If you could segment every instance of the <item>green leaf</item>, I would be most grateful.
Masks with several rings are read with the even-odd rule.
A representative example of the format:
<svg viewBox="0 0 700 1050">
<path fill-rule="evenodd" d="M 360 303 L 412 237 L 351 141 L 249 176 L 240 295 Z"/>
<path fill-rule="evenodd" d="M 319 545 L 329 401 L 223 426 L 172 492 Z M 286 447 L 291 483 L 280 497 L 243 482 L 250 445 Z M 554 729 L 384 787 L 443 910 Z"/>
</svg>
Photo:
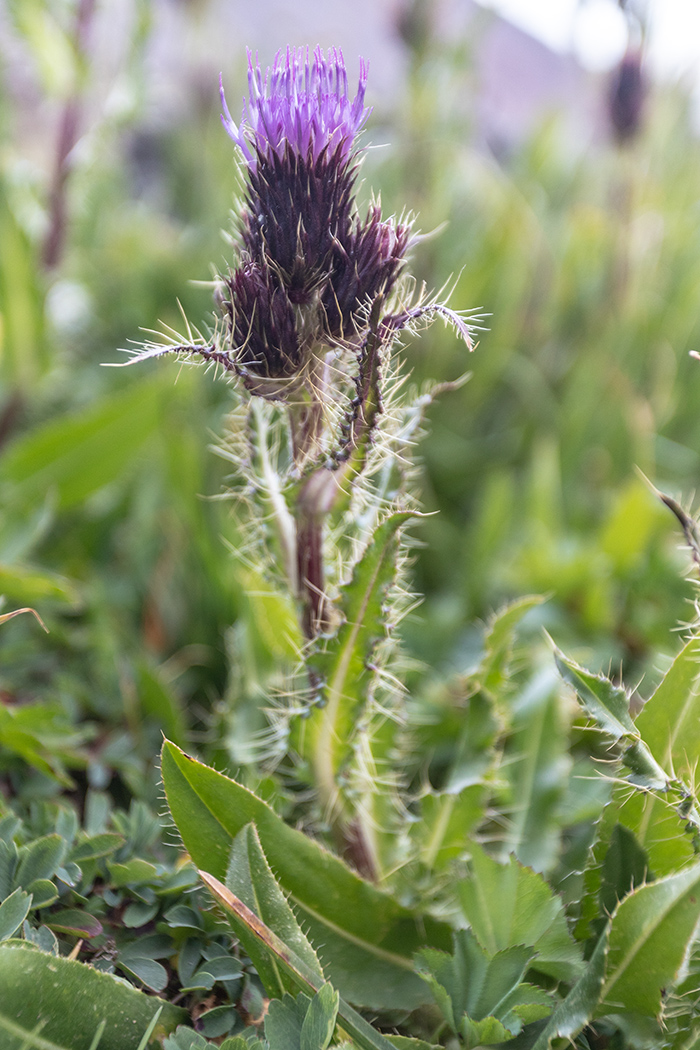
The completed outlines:
<svg viewBox="0 0 700 1050">
<path fill-rule="evenodd" d="M 483 818 L 488 795 L 486 786 L 482 784 L 472 784 L 457 792 L 447 792 L 439 793 L 428 791 L 420 797 L 420 819 L 410 826 L 409 832 L 418 857 L 429 870 L 442 871 L 455 859 L 464 854 L 469 836 Z"/>
<path fill-rule="evenodd" d="M 700 757 L 700 635 L 694 635 L 677 655 L 663 679 L 652 696 L 648 699 L 636 720 L 636 730 L 662 766 L 675 776 L 684 777 L 694 772 Z"/>
<path fill-rule="evenodd" d="M 555 648 L 555 661 L 563 679 L 573 687 L 588 714 L 613 741 L 625 745 L 625 751 L 621 757 L 632 773 L 630 780 L 644 789 L 666 791 L 670 785 L 669 777 L 659 765 L 642 739 L 629 713 L 629 696 L 625 691 L 601 675 L 594 675 L 580 667 Z"/>
<path fill-rule="evenodd" d="M 207 1038 L 216 1039 L 228 1033 L 241 1020 L 235 1008 L 229 1005 L 222 1005 L 210 1009 L 200 1016 L 199 1023 L 202 1031 Z M 215 1043 L 208 1046 L 217 1048 Z"/>
<path fill-rule="evenodd" d="M 622 739 L 636 740 L 639 735 L 629 712 L 629 697 L 626 691 L 603 676 L 590 673 L 565 656 L 562 652 L 555 648 L 554 656 L 557 667 L 563 679 L 576 691 L 587 712 L 607 734 L 615 741 Z"/>
<path fill-rule="evenodd" d="M 295 999 L 286 993 L 282 999 L 275 999 L 270 1002 L 265 1021 L 265 1034 L 271 1050 L 326 1050 L 331 1040 L 335 1027 L 340 997 L 330 984 L 325 983 L 311 999 L 301 992 Z"/>
<path fill-rule="evenodd" d="M 556 1008 L 531 1050 L 549 1050 L 553 1038 L 562 1038 L 573 1039 L 593 1018 L 600 999 L 604 976 L 608 941 L 608 929 L 606 928 L 599 940 L 593 953 L 588 961 L 584 972 L 563 1001 Z"/>
<path fill-rule="evenodd" d="M 0 485 L 12 490 L 11 499 L 17 503 L 34 502 L 44 498 L 47 491 L 55 490 L 60 510 L 81 505 L 94 492 L 122 476 L 140 461 L 137 453 L 146 440 L 155 432 L 160 419 L 159 405 L 163 384 L 162 376 L 139 383 L 86 409 L 49 422 L 14 441 L 7 449 L 0 464 Z"/>
<path fill-rule="evenodd" d="M 269 867 L 254 825 L 248 823 L 234 839 L 225 885 L 260 919 L 268 926 L 323 980 L 324 976 L 315 951 L 302 931 L 290 907 L 280 889 Z M 245 924 L 240 924 L 236 931 L 244 948 L 251 958 L 270 998 L 280 997 L 287 991 L 296 991 L 298 987 L 294 982 L 290 985 L 288 976 L 278 965 L 274 956 L 260 946 L 258 941 Z"/>
<path fill-rule="evenodd" d="M 137 1050 L 142 1034 L 158 1010 L 162 1009 L 155 1034 L 160 1036 L 186 1020 L 187 1012 L 142 993 L 109 975 L 74 960 L 47 954 L 24 941 L 7 941 L 0 945 L 0 986 L 4 990 L 0 1000 L 0 1031 L 7 1032 L 2 1050 L 20 1050 L 27 1035 L 40 1027 L 41 1038 L 72 1050 L 89 1050 L 96 1030 L 101 1022 L 106 1022 L 99 1050 Z"/>
<path fill-rule="evenodd" d="M 158 913 L 159 909 L 159 903 L 148 903 L 137 901 L 127 906 L 122 915 L 122 923 L 128 928 L 138 928 L 143 926 L 152 921 Z"/>
<path fill-rule="evenodd" d="M 0 904 L 0 941 L 4 941 L 10 938 L 24 921 L 27 916 L 32 905 L 32 899 L 31 895 L 18 888 Z"/>
<path fill-rule="evenodd" d="M 650 871 L 658 878 L 680 870 L 692 864 L 697 855 L 693 839 L 694 828 L 679 814 L 677 805 L 674 801 L 656 793 L 636 791 L 632 792 L 623 785 L 616 785 L 611 804 L 615 809 L 615 815 L 618 822 L 632 831 L 639 845 L 646 854 Z"/>
<path fill-rule="evenodd" d="M 300 1050 L 326 1050 L 331 1041 L 335 1028 L 339 1005 L 339 996 L 337 991 L 327 982 L 320 989 L 312 999 L 304 1018 L 301 1030 Z"/>
<path fill-rule="evenodd" d="M 26 891 L 32 895 L 32 909 L 38 909 L 43 908 L 48 906 L 58 898 L 58 891 L 54 883 L 48 879 L 37 879 L 26 885 Z"/>
<path fill-rule="evenodd" d="M 535 676 L 512 701 L 512 733 L 505 752 L 504 773 L 510 783 L 509 820 L 505 841 L 506 851 L 515 853 L 521 862 L 541 871 L 551 868 L 558 858 L 561 842 L 561 829 L 558 812 L 566 781 L 570 761 L 567 752 L 567 740 L 560 713 L 559 682 L 553 671 L 546 669 Z"/>
<path fill-rule="evenodd" d="M 152 958 L 143 957 L 136 955 L 130 955 L 125 961 L 120 954 L 116 964 L 120 969 L 134 977 L 148 988 L 155 992 L 161 992 L 166 988 L 168 981 L 168 973 L 164 966 Z"/>
<path fill-rule="evenodd" d="M 73 862 L 79 864 L 84 861 L 96 859 L 109 855 L 117 850 L 124 842 L 124 836 L 115 833 L 105 832 L 90 836 L 79 836 L 69 854 L 68 859 Z"/>
<path fill-rule="evenodd" d="M 0 564 L 0 592 L 10 604 L 20 602 L 25 605 L 36 605 L 48 601 L 58 601 L 74 606 L 80 605 L 80 596 L 76 585 L 71 581 L 57 574 L 31 566 L 14 564 L 10 566 Z"/>
<path fill-rule="evenodd" d="M 613 829 L 609 846 L 603 861 L 601 873 L 600 903 L 605 913 L 612 914 L 619 902 L 623 900 L 631 890 L 647 881 L 650 875 L 648 854 L 639 845 L 633 833 L 623 825 L 617 823 Z"/>
<path fill-rule="evenodd" d="M 552 891 L 542 876 L 523 866 L 511 855 L 505 863 L 499 863 L 476 844 L 471 844 L 470 874 L 458 883 L 458 895 L 464 914 L 480 944 L 492 955 L 516 945 L 530 946 L 537 953 L 530 966 L 559 980 L 572 981 L 581 975 L 583 967 L 580 950 L 569 934 L 562 901 Z"/>
<path fill-rule="evenodd" d="M 296 743 L 300 754 L 309 758 L 313 766 L 316 785 L 325 801 L 335 799 L 337 792 L 337 775 L 350 756 L 357 724 L 367 700 L 372 673 L 369 667 L 373 648 L 386 633 L 385 618 L 382 614 L 383 598 L 395 575 L 395 561 L 399 543 L 398 530 L 412 515 L 408 513 L 394 513 L 376 529 L 373 539 L 354 568 L 352 579 L 341 591 L 340 610 L 344 619 L 335 636 L 322 642 L 323 647 L 310 655 L 309 664 L 321 681 L 317 703 L 306 718 L 296 722 Z"/>
<path fill-rule="evenodd" d="M 516 632 L 524 616 L 532 609 L 541 604 L 545 600 L 540 596 L 527 596 L 514 601 L 498 611 L 489 621 L 484 641 L 485 645 L 485 652 L 479 668 L 479 676 L 482 688 L 494 698 L 499 701 L 503 687 L 509 679 L 511 659 Z"/>
<path fill-rule="evenodd" d="M 46 924 L 51 930 L 83 938 L 89 939 L 99 936 L 103 933 L 103 927 L 97 918 L 88 912 L 71 908 L 52 913 L 46 920 Z"/>
<path fill-rule="evenodd" d="M 162 777 L 170 810 L 185 845 L 196 864 L 206 865 L 217 878 L 225 878 L 233 839 L 247 823 L 254 823 L 269 865 L 319 955 L 324 971 L 345 998 L 370 1009 L 415 1008 L 426 1001 L 425 983 L 414 973 L 412 958 L 415 951 L 428 943 L 440 947 L 449 944 L 449 927 L 426 916 L 420 917 L 352 872 L 339 858 L 335 857 L 300 832 L 286 825 L 268 805 L 231 779 L 194 760 L 166 740 L 162 754 Z"/>
<path fill-rule="evenodd" d="M 230 956 L 227 955 L 223 956 L 217 956 L 204 962 L 197 972 L 197 977 L 205 973 L 211 976 L 214 982 L 219 981 L 229 981 L 236 980 L 242 976 L 242 970 L 241 963 Z"/>
<path fill-rule="evenodd" d="M 671 988 L 679 975 L 700 918 L 700 862 L 686 870 L 634 889 L 619 905 L 611 920 L 608 960 L 601 997 L 607 1010 L 621 1008 L 656 1017 L 661 1009 L 662 994 Z"/>
<path fill-rule="evenodd" d="M 145 665 L 141 665 L 138 671 L 138 695 L 144 715 L 156 721 L 167 736 L 180 746 L 185 746 L 187 738 L 187 718 L 182 702 L 174 690 L 170 689 L 159 675 Z"/>
<path fill-rule="evenodd" d="M 265 1035 L 271 1050 L 300 1050 L 302 1025 L 310 1002 L 308 995 L 300 994 L 295 998 L 286 993 L 282 998 L 271 1000 L 265 1019 Z"/>
<path fill-rule="evenodd" d="M 66 851 L 66 844 L 60 835 L 49 835 L 36 839 L 19 850 L 19 862 L 15 877 L 17 885 L 27 887 L 36 880 L 48 879 L 55 874 L 56 870 L 61 864 Z"/>
<path fill-rule="evenodd" d="M 154 865 L 140 858 L 134 858 L 124 863 L 108 863 L 108 869 L 113 885 L 118 888 L 140 883 L 153 881 L 157 876 L 157 870 Z"/>
<path fill-rule="evenodd" d="M 461 930 L 454 933 L 454 950 L 452 955 L 426 948 L 416 955 L 420 970 L 432 989 L 446 1021 L 456 1034 L 461 1034 L 468 1048 L 501 1042 L 520 1031 L 523 1022 L 514 1009 L 519 1000 L 518 994 L 523 976 L 534 953 L 532 949 L 522 945 L 512 946 L 491 956 L 481 947 L 471 931 Z M 524 996 L 530 998 L 528 985 Z"/>
<path fill-rule="evenodd" d="M 46 369 L 48 363 L 47 344 L 45 333 L 43 283 L 36 253 L 36 246 L 18 221 L 9 205 L 8 194 L 0 187 L 0 242 L 4 246 L 0 257 L 0 315 L 2 322 L 0 333 L 0 350 L 2 354 L 2 379 L 9 389 L 17 389 L 29 393 L 39 377 Z M 25 8 L 29 5 L 17 5 Z"/>
<path fill-rule="evenodd" d="M 19 854 L 16 845 L 11 839 L 7 841 L 0 839 L 0 899 L 3 899 L 9 895 L 15 882 L 15 872 L 17 867 Z"/>
<path fill-rule="evenodd" d="M 300 958 L 219 881 L 206 872 L 200 870 L 200 876 L 214 896 L 228 913 L 234 916 L 236 923 L 245 923 L 257 938 L 300 985 L 304 985 L 314 993 L 319 992 L 325 982 Z M 340 997 L 338 1005 L 338 1024 L 358 1045 L 362 1050 L 389 1050 L 390 1044 L 359 1014 Z"/>
</svg>

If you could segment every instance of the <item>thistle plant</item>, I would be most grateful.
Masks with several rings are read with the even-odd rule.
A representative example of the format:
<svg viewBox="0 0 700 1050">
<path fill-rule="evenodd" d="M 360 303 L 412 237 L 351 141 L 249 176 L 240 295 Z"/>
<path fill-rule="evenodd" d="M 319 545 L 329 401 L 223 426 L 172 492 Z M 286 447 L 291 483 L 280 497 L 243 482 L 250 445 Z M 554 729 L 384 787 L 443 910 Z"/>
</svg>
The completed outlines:
<svg viewBox="0 0 700 1050">
<path fill-rule="evenodd" d="M 372 815 L 360 820 L 359 773 L 376 777 L 378 756 L 372 754 L 371 737 L 387 717 L 400 720 L 400 687 L 388 667 L 380 667 L 382 649 L 401 603 L 396 566 L 403 559 L 400 533 L 416 506 L 409 479 L 412 442 L 429 394 L 408 396 L 394 350 L 398 335 L 423 320 L 442 315 L 472 350 L 472 327 L 463 314 L 417 290 L 407 270 L 407 254 L 417 239 L 410 216 L 386 219 L 376 199 L 361 216 L 355 199 L 362 152 L 357 139 L 371 111 L 364 105 L 368 70 L 361 60 L 358 86 L 353 98 L 341 52 L 287 50 L 264 75 L 249 53 L 248 94 L 240 124 L 233 122 L 221 83 L 222 123 L 237 147 L 243 170 L 243 192 L 237 211 L 234 267 L 215 279 L 216 322 L 206 336 L 145 345 L 132 361 L 173 354 L 216 364 L 236 381 L 239 403 L 227 439 L 227 453 L 238 467 L 237 485 L 245 497 L 248 527 L 245 555 L 255 560 L 268 584 L 292 596 L 298 612 L 300 672 L 293 698 L 274 718 L 287 722 L 296 760 L 309 765 L 322 816 L 335 828 L 337 842 L 359 870 L 376 878 L 380 869 Z M 384 604 L 384 591 L 393 587 L 395 610 Z M 381 716 L 377 696 L 387 682 L 393 683 L 384 698 Z"/>
<path fill-rule="evenodd" d="M 147 342 L 131 361 L 174 355 L 215 365 L 233 380 L 235 402 L 222 452 L 234 464 L 242 573 L 274 632 L 283 629 L 294 660 L 287 687 L 264 701 L 283 804 L 270 804 L 248 787 L 164 742 L 161 770 L 169 811 L 187 851 L 237 939 L 241 966 L 255 969 L 269 1000 L 263 1030 L 226 1039 L 225 1050 L 321 1050 L 349 1038 L 363 1050 L 389 1050 L 393 1045 L 354 1008 L 401 1026 L 414 1050 L 439 1043 L 468 1050 L 515 1041 L 522 1047 L 692 1047 L 699 1042 L 697 935 L 700 918 L 700 823 L 694 783 L 700 753 L 697 633 L 691 636 L 635 722 L 630 693 L 560 653 L 518 662 L 511 659 L 520 622 L 541 600 L 524 598 L 493 616 L 483 631 L 482 651 L 469 669 L 406 694 L 394 628 L 412 601 L 406 577 L 407 524 L 418 515 L 412 453 L 433 390 L 411 391 L 395 347 L 401 334 L 438 315 L 453 325 L 471 351 L 476 317 L 452 309 L 416 286 L 408 271 L 407 255 L 418 239 L 410 216 L 387 220 L 376 200 L 362 216 L 356 201 L 367 74 L 362 62 L 356 94 L 351 98 L 342 54 L 287 50 L 265 74 L 249 55 L 249 92 L 240 124 L 234 123 L 221 88 L 224 127 L 238 148 L 244 189 L 237 209 L 234 265 L 214 280 L 216 311 L 213 327 Z M 598 739 L 587 748 L 579 744 L 567 688 L 574 691 Z M 166 1043 L 167 1050 L 197 1045 L 181 1030 Z M 235 1020 L 214 1018 L 216 1036 L 234 1032 Z M 239 730 L 234 710 L 228 732 Z"/>
</svg>

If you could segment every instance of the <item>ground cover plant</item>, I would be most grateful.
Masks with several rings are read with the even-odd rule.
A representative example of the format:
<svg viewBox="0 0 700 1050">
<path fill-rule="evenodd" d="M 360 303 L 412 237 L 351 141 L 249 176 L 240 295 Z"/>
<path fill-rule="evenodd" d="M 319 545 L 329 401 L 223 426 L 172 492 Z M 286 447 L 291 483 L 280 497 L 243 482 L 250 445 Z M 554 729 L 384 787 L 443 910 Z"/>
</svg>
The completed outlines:
<svg viewBox="0 0 700 1050">
<path fill-rule="evenodd" d="M 486 345 L 466 361 L 472 330 L 440 297 L 419 297 L 407 274 L 413 230 L 408 217 L 388 221 L 376 202 L 355 204 L 358 134 L 365 119 L 365 73 L 351 91 L 339 56 L 291 52 L 268 78 L 253 64 L 244 121 L 236 126 L 223 102 L 225 126 L 243 156 L 237 244 L 217 285 L 215 324 L 199 334 L 169 314 L 171 329 L 139 356 L 212 360 L 234 380 L 231 389 L 198 372 L 143 362 L 122 373 L 34 358 L 4 357 L 7 408 L 24 417 L 0 464 L 3 497 L 2 584 L 10 613 L 36 606 L 51 631 L 46 637 L 28 612 L 3 621 L 2 788 L 0 834 L 0 1029 L 7 1047 L 285 1048 L 466 1046 L 692 1047 L 698 1038 L 697 993 L 697 636 L 688 629 L 674 658 L 676 566 L 658 539 L 669 512 L 653 492 L 628 476 L 626 452 L 615 451 L 621 482 L 608 521 L 560 559 L 567 533 L 552 511 L 556 473 L 540 442 L 532 463 L 546 468 L 528 508 L 532 567 L 521 553 L 520 573 L 568 572 L 552 599 L 515 596 L 426 666 L 418 661 L 439 634 L 431 613 L 411 624 L 413 547 L 434 525 L 421 515 L 415 458 L 426 422 L 457 412 L 490 373 Z M 646 604 L 626 636 L 608 610 L 637 573 L 667 601 Z M 453 323 L 445 337 L 419 330 L 406 352 L 431 346 L 418 372 L 441 380 L 416 386 L 394 338 L 438 315 Z M 17 298 L 7 270 L 1 305 L 10 347 L 28 345 L 18 334 Z M 493 581 L 502 571 L 490 511 L 479 539 Z M 5 218 L 15 259 L 35 249 L 9 205 Z M 609 654 L 624 658 L 629 690 L 597 671 Z M 222 463 L 234 501 L 202 503 L 197 493 L 218 490 Z M 665 658 L 640 685 L 638 677 L 662 634 Z M 28 264 L 26 292 L 40 303 L 43 284 Z M 669 500 L 693 549 L 696 526 Z M 218 458 L 204 452 L 207 426 L 217 427 Z M 163 734 L 161 790 L 153 763 Z M 589 559 L 610 572 L 604 591 Z M 457 383 L 467 363 L 476 373 L 467 388 Z M 568 656 L 572 634 L 590 647 Z M 463 275 L 449 303 L 462 305 Z M 542 639 L 543 621 L 560 647 Z"/>
</svg>

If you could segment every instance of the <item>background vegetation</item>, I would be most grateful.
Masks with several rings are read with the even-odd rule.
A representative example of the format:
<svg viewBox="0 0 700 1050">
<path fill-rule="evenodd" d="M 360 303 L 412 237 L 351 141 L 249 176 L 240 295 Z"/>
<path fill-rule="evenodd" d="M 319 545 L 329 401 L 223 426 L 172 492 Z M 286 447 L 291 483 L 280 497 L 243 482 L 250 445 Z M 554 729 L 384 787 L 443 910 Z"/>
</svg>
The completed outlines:
<svg viewBox="0 0 700 1050">
<path fill-rule="evenodd" d="M 162 735 L 220 769 L 228 769 L 293 820 L 297 801 L 260 761 L 267 697 L 280 687 L 279 667 L 289 660 L 282 610 L 257 596 L 256 577 L 235 552 L 240 540 L 226 457 L 208 446 L 225 444 L 231 390 L 204 370 L 158 363 L 120 372 L 98 367 L 158 320 L 182 328 L 178 302 L 193 323 L 209 314 L 210 289 L 189 281 L 206 279 L 228 250 L 219 237 L 237 187 L 230 143 L 219 128 L 216 86 L 178 126 L 147 132 L 138 99 L 147 21 L 136 25 L 125 72 L 134 102 L 126 112 L 100 119 L 85 153 L 72 150 L 70 114 L 84 115 L 94 74 L 72 11 L 37 2 L 11 5 L 13 39 L 31 58 L 54 115 L 51 136 L 66 135 L 51 178 L 31 168 L 33 130 L 7 88 L 0 102 L 0 586 L 6 611 L 33 606 L 49 631 L 25 614 L 0 625 L 0 900 L 17 892 L 7 937 L 26 919 L 25 939 L 93 963 L 202 1013 L 211 1006 L 202 1033 L 211 1039 L 235 1030 L 234 1017 L 260 1018 L 262 987 L 248 958 L 234 954 L 222 920 L 192 903 L 206 898 L 163 823 L 157 757 Z M 450 712 L 440 717 L 439 675 L 473 673 L 483 648 L 483 623 L 507 600 L 538 593 L 547 601 L 525 608 L 516 671 L 525 679 L 552 662 L 541 628 L 589 668 L 609 670 L 648 697 L 680 645 L 676 628 L 695 617 L 677 523 L 640 478 L 640 469 L 661 490 L 692 499 L 700 466 L 700 366 L 688 353 L 700 345 L 700 151 L 681 92 L 651 91 L 641 128 L 623 147 L 603 140 L 584 155 L 567 148 L 556 121 L 547 122 L 524 147 L 499 160 L 473 147 L 462 95 L 469 66 L 466 45 L 440 46 L 414 39 L 408 89 L 397 113 L 376 115 L 390 149 L 365 157 L 365 186 L 381 192 L 386 211 L 414 209 L 421 229 L 440 231 L 415 249 L 415 273 L 433 289 L 453 280 L 452 306 L 484 308 L 489 327 L 471 360 L 450 331 L 434 326 L 404 348 L 415 382 L 473 377 L 429 409 L 420 480 L 425 510 L 440 512 L 421 523 L 412 571 L 416 591 L 426 599 L 401 625 L 409 694 L 428 729 L 405 762 L 411 782 L 443 787 L 454 772 Z M 594 759 L 579 715 L 549 722 L 550 679 L 537 695 L 548 747 L 533 805 L 500 841 L 575 901 L 581 883 L 558 883 L 559 874 L 583 865 L 602 788 L 576 777 Z M 510 762 L 503 807 L 518 797 L 526 772 L 515 759 L 533 722 L 517 711 L 499 733 Z M 437 892 L 422 869 L 401 890 L 428 899 Z M 446 841 L 445 865 L 460 846 Z"/>
</svg>

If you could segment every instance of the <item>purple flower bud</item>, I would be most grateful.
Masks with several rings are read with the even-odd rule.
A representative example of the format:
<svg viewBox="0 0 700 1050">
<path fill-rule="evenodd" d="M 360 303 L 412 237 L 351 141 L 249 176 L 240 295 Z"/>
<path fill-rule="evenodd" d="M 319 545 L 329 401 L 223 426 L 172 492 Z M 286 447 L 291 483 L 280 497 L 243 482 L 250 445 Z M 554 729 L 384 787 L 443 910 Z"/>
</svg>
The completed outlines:
<svg viewBox="0 0 700 1050">
<path fill-rule="evenodd" d="M 274 400 L 285 396 L 303 364 L 303 353 L 298 336 L 294 309 L 283 287 L 276 283 L 269 269 L 247 259 L 225 282 L 226 293 L 220 295 L 220 304 L 228 323 L 231 339 L 236 349 L 235 362 L 237 371 L 251 391 Z"/>
</svg>

